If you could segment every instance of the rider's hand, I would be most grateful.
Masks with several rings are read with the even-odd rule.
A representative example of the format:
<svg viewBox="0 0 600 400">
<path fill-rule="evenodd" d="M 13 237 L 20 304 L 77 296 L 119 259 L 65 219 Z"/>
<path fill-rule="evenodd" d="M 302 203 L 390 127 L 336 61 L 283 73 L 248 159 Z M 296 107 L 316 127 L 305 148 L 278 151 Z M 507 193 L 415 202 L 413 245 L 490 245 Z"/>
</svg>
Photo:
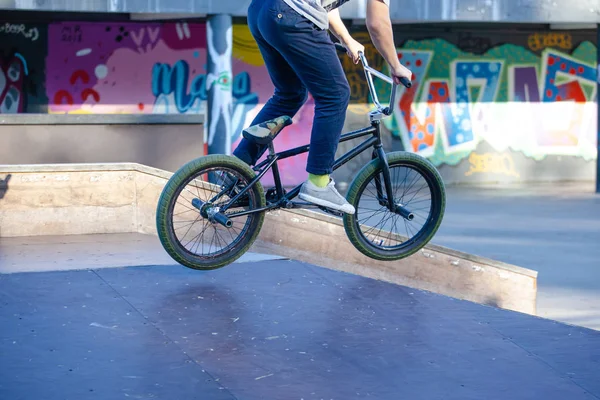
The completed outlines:
<svg viewBox="0 0 600 400">
<path fill-rule="evenodd" d="M 397 84 L 401 84 L 400 80 L 401 76 L 407 78 L 410 82 L 412 79 L 412 73 L 410 70 L 400 63 L 399 62 L 396 68 L 391 68 L 391 73 L 393 81 Z"/>
<path fill-rule="evenodd" d="M 347 52 L 348 56 L 352 59 L 355 64 L 357 64 L 360 60 L 358 53 L 361 52 L 364 54 L 365 49 L 364 46 L 357 41 L 350 37 L 348 40 L 343 43 L 344 47 L 346 47 Z"/>
</svg>

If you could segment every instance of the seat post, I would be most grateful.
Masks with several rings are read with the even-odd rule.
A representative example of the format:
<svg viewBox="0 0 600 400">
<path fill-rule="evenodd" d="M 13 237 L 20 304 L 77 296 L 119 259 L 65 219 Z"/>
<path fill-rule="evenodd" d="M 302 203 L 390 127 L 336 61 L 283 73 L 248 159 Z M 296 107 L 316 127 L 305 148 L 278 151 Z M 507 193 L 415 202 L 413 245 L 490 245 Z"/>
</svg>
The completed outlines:
<svg viewBox="0 0 600 400">
<path fill-rule="evenodd" d="M 282 199 L 285 193 L 281 181 L 280 173 L 277 162 L 276 160 L 272 165 L 271 169 L 273 176 L 276 189 L 277 197 L 280 201 Z M 270 159 L 276 156 L 273 143 L 272 141 L 268 143 L 269 157 Z"/>
<path fill-rule="evenodd" d="M 269 154 L 270 156 L 274 156 L 275 154 L 274 146 L 272 141 L 271 140 L 268 144 L 268 148 Z"/>
</svg>

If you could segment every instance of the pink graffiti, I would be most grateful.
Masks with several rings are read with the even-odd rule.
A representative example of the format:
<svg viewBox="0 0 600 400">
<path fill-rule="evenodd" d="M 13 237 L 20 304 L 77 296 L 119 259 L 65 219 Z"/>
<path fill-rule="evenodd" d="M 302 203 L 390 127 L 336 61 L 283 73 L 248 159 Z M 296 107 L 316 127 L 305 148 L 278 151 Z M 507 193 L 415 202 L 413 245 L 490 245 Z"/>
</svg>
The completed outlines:
<svg viewBox="0 0 600 400">
<path fill-rule="evenodd" d="M 156 26 L 151 26 L 147 27 L 143 27 L 136 29 L 131 29 L 130 33 L 132 41 L 134 42 L 137 47 L 137 51 L 141 53 L 146 52 L 151 52 L 158 42 L 160 31 L 160 27 Z"/>
<path fill-rule="evenodd" d="M 172 23 L 170 24 L 163 24 L 161 31 L 161 37 L 167 46 L 175 50 L 184 50 L 205 49 L 207 45 L 206 38 L 206 24 Z"/>
<path fill-rule="evenodd" d="M 134 53 L 137 47 L 132 38 L 131 32 L 142 27 L 160 27 L 160 24 L 112 23 L 89 23 L 63 22 L 48 25 L 48 55 L 46 59 L 46 81 L 45 85 L 48 98 L 57 100 L 58 96 L 62 101 L 49 105 L 50 112 L 68 112 L 80 109 L 84 101 L 81 95 L 85 89 L 94 89 L 102 97 L 99 91 L 95 86 L 105 73 L 111 73 L 106 68 L 106 63 L 117 49 L 129 49 Z M 78 31 L 77 40 L 65 40 L 64 31 L 72 32 Z M 72 103 L 66 102 L 70 97 L 63 94 L 57 95 L 63 90 L 71 93 Z M 90 103 L 97 97 L 88 95 Z"/>
</svg>

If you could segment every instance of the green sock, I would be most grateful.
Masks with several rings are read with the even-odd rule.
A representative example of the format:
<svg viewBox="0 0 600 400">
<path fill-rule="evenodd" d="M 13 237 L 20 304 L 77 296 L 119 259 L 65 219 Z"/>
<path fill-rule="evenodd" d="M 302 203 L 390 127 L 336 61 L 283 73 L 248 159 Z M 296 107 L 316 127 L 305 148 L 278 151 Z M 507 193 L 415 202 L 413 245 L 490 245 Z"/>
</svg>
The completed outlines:
<svg viewBox="0 0 600 400">
<path fill-rule="evenodd" d="M 326 187 L 330 180 L 329 176 L 328 174 L 324 175 L 316 175 L 309 173 L 309 177 L 308 178 L 310 182 L 311 182 L 318 187 L 322 188 Z"/>
</svg>

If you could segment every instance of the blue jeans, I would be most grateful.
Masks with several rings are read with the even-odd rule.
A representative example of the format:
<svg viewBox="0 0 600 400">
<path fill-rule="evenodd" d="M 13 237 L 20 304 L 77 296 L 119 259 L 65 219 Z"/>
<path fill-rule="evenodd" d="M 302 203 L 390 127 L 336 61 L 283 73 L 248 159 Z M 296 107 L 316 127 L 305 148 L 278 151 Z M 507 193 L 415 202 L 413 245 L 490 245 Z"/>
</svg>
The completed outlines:
<svg viewBox="0 0 600 400">
<path fill-rule="evenodd" d="M 350 88 L 334 45 L 329 36 L 328 31 L 322 30 L 290 7 L 282 0 L 253 0 L 248 9 L 247 19 L 250 31 L 258 45 L 275 89 L 274 93 L 252 122 L 253 125 L 284 115 L 293 117 L 306 101 L 308 90 L 315 100 L 315 112 L 311 134 L 309 151 L 306 171 L 313 174 L 322 175 L 331 173 L 340 135 L 343 128 L 350 95 Z M 233 154 L 250 165 L 254 165 L 265 151 L 267 147 L 257 145 L 243 138 Z"/>
</svg>

